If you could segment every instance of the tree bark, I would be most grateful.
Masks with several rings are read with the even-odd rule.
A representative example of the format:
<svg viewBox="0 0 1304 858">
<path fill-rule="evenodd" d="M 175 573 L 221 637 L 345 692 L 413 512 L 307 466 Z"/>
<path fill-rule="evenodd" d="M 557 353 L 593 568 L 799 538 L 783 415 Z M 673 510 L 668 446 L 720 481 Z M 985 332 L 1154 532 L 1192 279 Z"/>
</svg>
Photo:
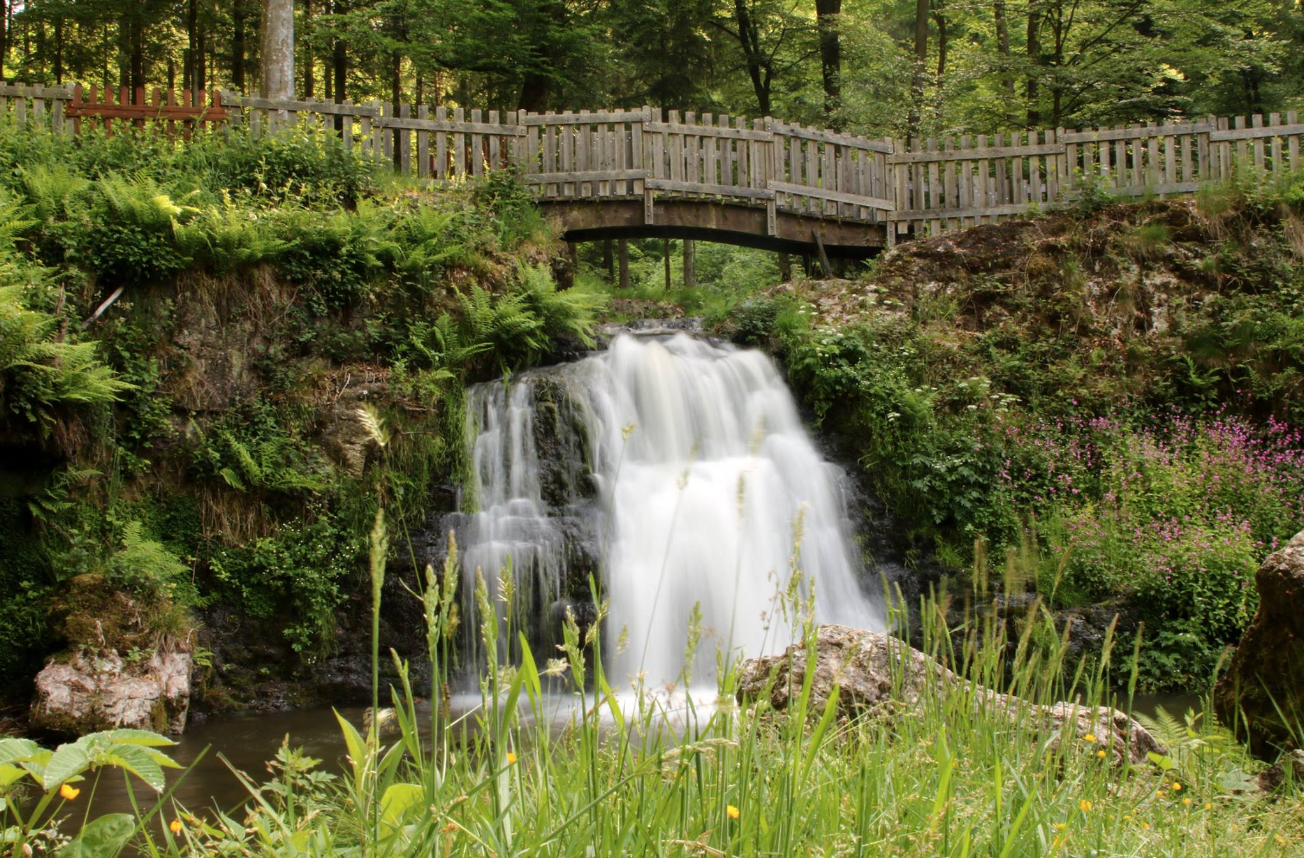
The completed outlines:
<svg viewBox="0 0 1304 858">
<path fill-rule="evenodd" d="M 737 33 L 744 55 L 748 72 L 758 103 L 760 114 L 768 116 L 771 112 L 770 88 L 772 71 L 769 66 L 760 43 L 759 30 L 750 13 L 746 0 L 735 0 L 735 22 L 737 26 Z"/>
<path fill-rule="evenodd" d="M 230 71 L 233 87 L 241 92 L 245 91 L 246 81 L 245 71 L 246 59 L 246 17 L 245 0 L 234 0 L 232 11 L 233 34 L 232 39 L 231 67 Z"/>
<path fill-rule="evenodd" d="M 263 0 L 261 35 L 262 43 L 261 59 L 262 63 L 262 97 L 277 99 L 291 99 L 294 94 L 294 39 L 293 0 Z"/>
<path fill-rule="evenodd" d="M 671 242 L 669 238 L 665 238 L 663 242 L 664 283 L 664 287 L 667 292 L 671 289 Z"/>
<path fill-rule="evenodd" d="M 1008 108 L 1006 115 L 1007 121 L 1012 123 L 1014 118 L 1012 107 L 1015 102 L 1015 87 L 1014 76 L 1010 73 L 1011 61 L 1011 53 L 1007 11 L 1005 0 L 994 0 L 994 13 L 998 51 L 1001 55 L 1002 69 L 1002 84 Z"/>
<path fill-rule="evenodd" d="M 54 20 L 54 35 L 55 39 L 54 62 L 54 69 L 55 81 L 57 85 L 62 85 L 64 72 L 63 65 L 64 29 L 64 20 L 61 16 Z"/>
<path fill-rule="evenodd" d="M 4 8 L 0 12 L 0 80 L 4 80 L 4 67 L 7 56 L 10 29 L 9 24 L 9 16 L 10 0 L 4 0 Z"/>
<path fill-rule="evenodd" d="M 912 142 L 919 137 L 926 80 L 926 72 L 928 33 L 929 0 L 916 0 L 914 45 L 915 51 L 915 67 L 912 85 L 912 95 L 908 118 L 908 136 Z"/>
<path fill-rule="evenodd" d="M 312 0 L 303 0 L 304 20 L 304 37 L 303 52 L 304 56 L 303 91 L 305 100 L 311 100 L 315 94 L 314 53 L 308 35 L 312 26 Z"/>
<path fill-rule="evenodd" d="M 842 0 L 816 0 L 816 9 L 824 95 L 824 109 L 826 120 L 834 129 L 840 129 L 841 101 L 840 94 L 841 50 L 839 26 Z"/>
<path fill-rule="evenodd" d="M 687 288 L 696 286 L 695 241 L 691 239 L 683 239 L 683 285 Z"/>
<path fill-rule="evenodd" d="M 608 283 L 614 281 L 615 275 L 615 264 L 613 240 L 607 239 L 602 242 L 603 267 L 607 274 Z"/>
<path fill-rule="evenodd" d="M 621 290 L 628 290 L 630 284 L 628 242 L 624 238 L 617 241 L 618 273 L 618 285 Z"/>
<path fill-rule="evenodd" d="M 1025 93 L 1027 104 L 1026 123 L 1030 128 L 1038 125 L 1040 121 L 1039 98 L 1039 81 L 1037 69 L 1041 64 L 1040 30 L 1042 13 L 1038 3 L 1034 0 L 1029 6 L 1026 35 L 1026 53 L 1030 63 L 1030 69 L 1025 81 Z"/>
<path fill-rule="evenodd" d="M 943 87 L 947 60 L 948 35 L 945 4 L 945 0 L 934 0 L 933 16 L 937 29 L 938 56 L 937 63 L 937 79 L 936 84 L 940 94 Z"/>
<path fill-rule="evenodd" d="M 780 276 L 782 282 L 787 282 L 792 279 L 791 260 L 789 254 L 785 252 L 778 252 L 778 264 Z"/>
</svg>

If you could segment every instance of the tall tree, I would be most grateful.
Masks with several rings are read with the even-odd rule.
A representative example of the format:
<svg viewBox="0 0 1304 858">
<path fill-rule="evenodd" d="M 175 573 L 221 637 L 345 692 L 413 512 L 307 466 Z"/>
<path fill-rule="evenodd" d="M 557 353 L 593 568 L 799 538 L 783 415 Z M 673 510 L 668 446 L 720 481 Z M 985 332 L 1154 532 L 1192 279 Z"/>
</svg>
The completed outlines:
<svg viewBox="0 0 1304 858">
<path fill-rule="evenodd" d="M 833 128 L 840 128 L 841 100 L 841 44 L 839 31 L 842 0 L 816 0 L 816 8 L 824 99 L 824 110 L 826 119 Z"/>
<path fill-rule="evenodd" d="M 294 97 L 294 37 L 293 0 L 263 0 L 261 28 L 262 95 L 268 98 L 289 99 Z"/>
</svg>

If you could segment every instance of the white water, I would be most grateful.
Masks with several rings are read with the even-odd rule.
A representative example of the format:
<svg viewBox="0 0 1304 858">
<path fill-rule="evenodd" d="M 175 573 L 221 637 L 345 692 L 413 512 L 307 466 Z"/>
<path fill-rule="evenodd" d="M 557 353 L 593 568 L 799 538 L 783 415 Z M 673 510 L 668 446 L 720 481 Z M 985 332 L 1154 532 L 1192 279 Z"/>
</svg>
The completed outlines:
<svg viewBox="0 0 1304 858">
<path fill-rule="evenodd" d="M 462 532 L 464 583 L 471 584 L 477 565 L 490 577 L 510 557 L 539 626 L 554 625 L 580 591 L 571 583 L 593 572 L 603 581 L 612 608 L 603 641 L 612 681 L 644 671 L 651 688 L 680 679 L 691 610 L 700 603 L 704 639 L 694 666 L 694 681 L 711 681 L 718 649 L 751 656 L 776 651 L 791 642 L 792 632 L 776 612 L 775 592 L 788 584 L 794 564 L 815 587 L 816 620 L 882 629 L 882 609 L 859 588 L 860 565 L 849 532 L 839 469 L 822 459 L 804 428 L 791 394 L 771 361 L 761 352 L 720 347 L 680 334 L 667 338 L 616 337 L 608 350 L 574 364 L 523 374 L 505 390 L 502 382 L 474 388 L 468 408 L 468 430 L 478 487 L 479 511 L 468 517 Z M 628 645 L 622 654 L 613 654 L 620 629 L 627 629 Z M 559 407 L 554 411 L 537 407 L 541 389 Z M 541 454 L 539 437 L 552 438 Z"/>
</svg>

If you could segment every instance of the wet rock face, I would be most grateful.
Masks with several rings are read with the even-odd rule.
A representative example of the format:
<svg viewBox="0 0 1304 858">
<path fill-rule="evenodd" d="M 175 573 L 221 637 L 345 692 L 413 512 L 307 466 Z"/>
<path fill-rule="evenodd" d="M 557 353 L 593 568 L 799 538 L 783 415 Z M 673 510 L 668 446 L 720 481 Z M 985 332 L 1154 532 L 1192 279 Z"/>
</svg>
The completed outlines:
<svg viewBox="0 0 1304 858">
<path fill-rule="evenodd" d="M 189 707 L 192 656 L 183 652 L 155 652 L 146 660 L 128 661 L 114 651 L 96 654 L 84 649 L 65 659 L 52 660 L 36 677 L 30 724 L 34 729 L 69 735 L 80 735 L 96 731 L 124 727 L 177 735 L 184 731 Z"/>
<path fill-rule="evenodd" d="M 817 632 L 809 711 L 821 715 L 836 684 L 840 687 L 837 705 L 839 715 L 846 718 L 864 715 L 890 718 L 918 707 L 928 688 L 950 686 L 970 694 L 975 706 L 1009 718 L 1016 725 L 1027 725 L 1045 731 L 1056 745 L 1068 734 L 1075 740 L 1091 734 L 1111 755 L 1115 764 L 1144 762 L 1149 752 L 1162 750 L 1156 741 L 1140 724 L 1113 708 L 1089 709 L 1073 703 L 1039 705 L 971 683 L 904 642 L 884 634 L 825 624 Z M 803 643 L 791 646 L 781 655 L 748 660 L 743 666 L 737 694 L 739 700 L 766 700 L 774 710 L 785 710 L 804 685 L 807 659 Z"/>
<path fill-rule="evenodd" d="M 1215 688 L 1214 701 L 1216 712 L 1223 723 L 1235 726 L 1248 741 L 1253 752 L 1261 757 L 1275 757 L 1278 750 L 1293 747 L 1301 739 L 1297 732 L 1304 723 L 1304 531 L 1263 562 L 1256 575 L 1260 604 L 1237 649 L 1228 669 Z"/>
</svg>

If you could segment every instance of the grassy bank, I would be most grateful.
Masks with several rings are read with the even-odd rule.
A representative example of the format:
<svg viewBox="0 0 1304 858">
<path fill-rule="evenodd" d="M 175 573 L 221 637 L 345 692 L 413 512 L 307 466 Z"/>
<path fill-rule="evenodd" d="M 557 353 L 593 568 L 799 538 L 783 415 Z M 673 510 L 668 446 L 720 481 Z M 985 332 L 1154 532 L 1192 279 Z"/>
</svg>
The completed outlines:
<svg viewBox="0 0 1304 858">
<path fill-rule="evenodd" d="M 380 735 L 341 721 L 347 755 L 340 768 L 296 751 L 291 740 L 273 762 L 266 784 L 238 774 L 250 794 L 242 807 L 215 812 L 183 807 L 142 787 L 140 811 L 92 823 L 77 843 L 96 855 L 111 855 L 128 843 L 151 855 L 725 855 L 1086 856 L 1099 854 L 1285 856 L 1304 850 L 1304 824 L 1291 782 L 1273 796 L 1254 786 L 1259 764 L 1202 712 L 1152 725 L 1167 751 L 1137 765 L 1116 765 L 1103 737 L 1070 733 L 1057 739 L 1027 710 L 982 705 L 955 683 L 924 684 L 917 701 L 847 720 L 836 717 L 837 693 L 824 708 L 812 705 L 810 684 L 794 689 L 788 712 L 776 713 L 764 702 L 733 703 L 739 665 L 723 653 L 715 704 L 685 705 L 684 697 L 602 674 L 602 634 L 568 622 L 562 656 L 546 664 L 525 645 L 522 664 L 502 669 L 496 659 L 499 610 L 511 617 L 511 583 L 496 598 L 481 585 L 477 598 L 486 662 L 479 670 L 482 706 L 453 722 L 438 708 L 422 716 L 406 681 L 392 689 L 396 732 Z M 58 765 L 21 740 L 0 740 L 7 783 L 51 798 L 36 814 L 11 801 L 2 812 L 12 839 L 46 853 L 66 842 L 59 819 L 91 818 L 96 779 L 124 767 L 145 782 L 161 786 L 167 740 L 132 734 L 94 739 L 58 752 Z M 934 604 L 924 611 L 923 640 L 932 653 L 978 681 L 1002 681 L 1027 701 L 1077 700 L 1085 707 L 1111 702 L 1113 659 L 1073 664 L 1055 630 L 1033 617 L 1016 637 L 1006 624 L 976 622 L 966 636 L 973 646 L 960 658 Z M 454 594 L 431 572 L 424 595 L 432 662 L 443 665 Z M 564 728 L 558 731 L 546 713 L 559 694 L 575 702 Z M 803 627 L 809 653 L 816 632 L 807 615 Z M 892 697 L 911 699 L 898 675 Z M 702 639 L 690 625 L 687 648 L 693 650 Z M 806 605 L 786 603 L 785 610 L 806 617 Z M 441 580 L 458 579 L 452 558 Z"/>
<path fill-rule="evenodd" d="M 538 362 L 559 338 L 584 339 L 598 299 L 583 290 L 559 291 L 553 277 L 554 238 L 523 188 L 505 175 L 436 192 L 403 184 L 325 135 L 301 133 L 261 139 L 196 137 L 190 144 L 134 135 L 61 137 L 0 124 L 0 585 L 0 685 L 22 689 L 48 653 L 69 641 L 69 623 L 47 611 L 70 578 L 96 574 L 129 596 L 142 617 L 171 617 L 169 624 L 137 623 L 131 639 L 146 649 L 159 640 L 189 648 L 208 666 L 200 696 L 217 708 L 262 696 L 279 680 L 275 700 L 310 687 L 308 669 L 366 635 L 348 624 L 347 602 L 364 594 L 361 534 L 379 502 L 389 505 L 396 531 L 422 524 L 429 511 L 447 508 L 462 471 L 462 393 L 466 383 Z M 383 447 L 366 430 L 377 415 L 393 429 Z M 257 633 L 229 634 L 222 622 L 255 621 Z M 192 635 L 200 613 L 211 618 L 209 631 Z"/>
</svg>

